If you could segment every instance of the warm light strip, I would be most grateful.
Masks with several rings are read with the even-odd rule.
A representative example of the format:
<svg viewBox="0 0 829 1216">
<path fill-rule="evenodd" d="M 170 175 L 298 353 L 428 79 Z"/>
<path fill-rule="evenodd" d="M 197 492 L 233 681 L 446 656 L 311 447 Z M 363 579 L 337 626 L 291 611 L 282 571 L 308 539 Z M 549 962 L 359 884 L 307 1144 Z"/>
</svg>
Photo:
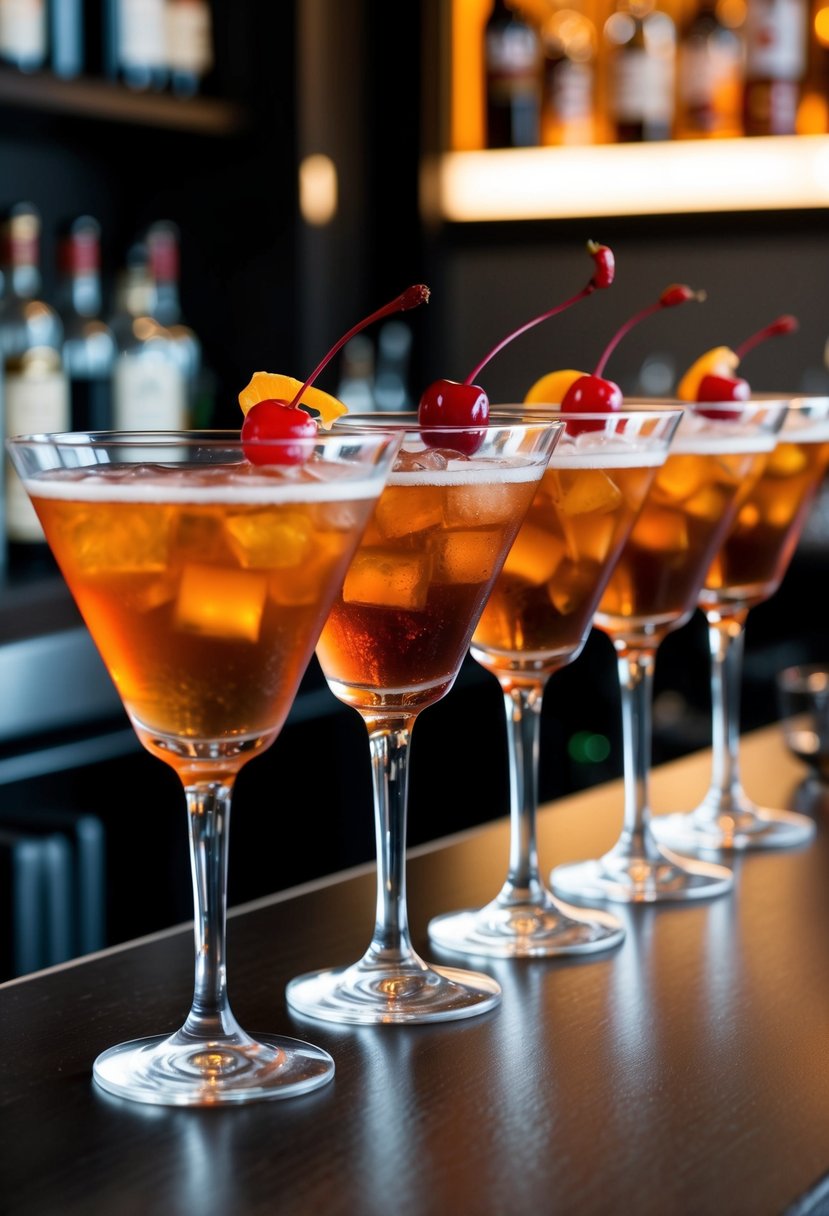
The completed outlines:
<svg viewBox="0 0 829 1216">
<path fill-rule="evenodd" d="M 421 205 L 425 217 L 452 222 L 555 219 L 573 217 L 637 215 L 700 212 L 829 208 L 829 136 L 795 136 L 707 141 L 691 141 L 570 148 L 539 148 L 447 153 L 425 163 L 421 181 Z"/>
</svg>

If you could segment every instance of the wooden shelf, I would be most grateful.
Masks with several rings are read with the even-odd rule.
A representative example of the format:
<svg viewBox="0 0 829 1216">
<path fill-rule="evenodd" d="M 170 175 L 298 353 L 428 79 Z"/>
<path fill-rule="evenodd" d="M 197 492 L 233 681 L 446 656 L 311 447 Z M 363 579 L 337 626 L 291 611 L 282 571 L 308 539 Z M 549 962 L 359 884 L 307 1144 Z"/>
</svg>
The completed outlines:
<svg viewBox="0 0 829 1216">
<path fill-rule="evenodd" d="M 87 78 L 64 80 L 49 73 L 26 74 L 12 69 L 0 69 L 0 104 L 40 112 L 167 129 L 213 136 L 225 136 L 237 133 L 247 124 L 244 108 L 225 101 L 202 97 L 187 99 L 162 94 L 131 91 L 125 86 Z"/>
<path fill-rule="evenodd" d="M 824 209 L 829 207 L 829 136 L 794 136 L 561 148 L 539 148 L 447 153 L 425 160 L 421 170 L 420 193 L 422 214 L 427 221 L 465 223 L 643 215 Z"/>
</svg>

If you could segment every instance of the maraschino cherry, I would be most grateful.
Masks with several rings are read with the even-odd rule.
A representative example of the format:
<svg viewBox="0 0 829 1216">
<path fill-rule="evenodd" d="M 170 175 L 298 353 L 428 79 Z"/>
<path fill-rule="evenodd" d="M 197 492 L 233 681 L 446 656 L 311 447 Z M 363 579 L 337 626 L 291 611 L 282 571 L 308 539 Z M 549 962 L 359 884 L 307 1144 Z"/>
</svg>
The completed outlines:
<svg viewBox="0 0 829 1216">
<path fill-rule="evenodd" d="M 372 323 L 390 314 L 411 309 L 427 301 L 430 294 L 429 288 L 422 284 L 416 284 L 354 326 L 330 349 L 290 400 L 272 398 L 256 401 L 247 411 L 241 430 L 241 437 L 245 456 L 251 463 L 292 465 L 302 463 L 310 456 L 311 442 L 318 433 L 318 422 L 300 404 L 315 379 L 332 358 L 352 337 Z M 291 442 L 274 444 L 267 441 L 286 440 Z"/>
<path fill-rule="evenodd" d="M 596 290 L 610 287 L 615 275 L 615 258 L 610 247 L 589 241 L 587 248 L 595 263 L 590 280 L 576 295 L 539 315 L 508 334 L 480 361 L 463 382 L 441 379 L 428 386 L 421 396 L 418 412 L 418 421 L 422 427 L 438 428 L 435 432 L 423 431 L 423 439 L 432 446 L 442 446 L 439 428 L 464 426 L 471 424 L 485 426 L 489 418 L 489 399 L 484 389 L 474 383 L 481 370 L 512 340 L 543 321 L 567 309 Z M 452 436 L 452 447 L 467 454 L 474 452 L 481 441 L 477 432 Z"/>
<path fill-rule="evenodd" d="M 664 290 L 657 301 L 638 312 L 622 325 L 605 348 L 593 373 L 581 376 L 574 380 L 563 396 L 560 407 L 561 411 L 574 413 L 617 412 L 623 407 L 623 392 L 617 383 L 603 377 L 602 373 L 611 354 L 624 336 L 638 323 L 656 312 L 694 300 L 699 301 L 705 298 L 704 293 L 696 291 L 683 284 L 672 284 Z M 578 429 L 584 431 L 600 428 L 602 424 L 599 420 L 580 422 Z M 569 433 L 576 433 L 576 428 L 571 425 Z"/>
<path fill-rule="evenodd" d="M 748 381 L 741 377 L 708 373 L 702 376 L 697 387 L 696 400 L 700 402 L 716 402 L 734 400 L 748 400 L 751 391 Z M 798 327 L 798 320 L 790 315 L 784 314 L 748 337 L 743 343 L 734 350 L 734 366 L 739 365 L 749 351 L 771 337 L 794 332 Z"/>
</svg>

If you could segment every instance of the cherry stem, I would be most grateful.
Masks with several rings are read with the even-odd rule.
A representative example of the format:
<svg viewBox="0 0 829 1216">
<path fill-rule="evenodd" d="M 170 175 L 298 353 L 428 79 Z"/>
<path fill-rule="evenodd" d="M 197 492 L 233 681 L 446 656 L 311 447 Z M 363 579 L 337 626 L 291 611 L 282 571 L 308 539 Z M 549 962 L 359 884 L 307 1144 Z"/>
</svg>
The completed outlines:
<svg viewBox="0 0 829 1216">
<path fill-rule="evenodd" d="M 304 393 L 312 384 L 316 378 L 333 357 L 351 338 L 374 322 L 394 313 L 409 310 L 427 301 L 430 295 L 430 289 L 421 283 L 411 286 L 397 297 L 355 325 L 339 339 L 319 363 L 305 381 L 290 403 L 291 409 L 298 406 Z"/>
<path fill-rule="evenodd" d="M 742 344 L 735 349 L 738 360 L 742 361 L 746 354 L 756 346 L 770 337 L 790 333 L 796 331 L 798 327 L 798 320 L 793 316 L 787 314 L 779 317 L 744 340 Z"/>
<path fill-rule="evenodd" d="M 685 285 L 680 284 L 671 286 L 665 289 L 657 301 L 638 312 L 622 325 L 607 345 L 597 364 L 593 374 L 597 377 L 601 376 L 610 356 L 624 336 L 636 325 L 649 316 L 667 307 L 673 307 L 691 300 L 702 301 L 705 297 L 705 293 L 700 291 L 693 291 Z"/>
<path fill-rule="evenodd" d="M 567 309 L 596 290 L 596 284 L 591 280 L 582 290 L 568 300 L 541 314 L 526 323 L 502 339 L 478 364 L 467 377 L 464 383 L 468 385 L 473 384 L 481 370 L 501 350 L 515 338 L 547 319 Z"/>
</svg>

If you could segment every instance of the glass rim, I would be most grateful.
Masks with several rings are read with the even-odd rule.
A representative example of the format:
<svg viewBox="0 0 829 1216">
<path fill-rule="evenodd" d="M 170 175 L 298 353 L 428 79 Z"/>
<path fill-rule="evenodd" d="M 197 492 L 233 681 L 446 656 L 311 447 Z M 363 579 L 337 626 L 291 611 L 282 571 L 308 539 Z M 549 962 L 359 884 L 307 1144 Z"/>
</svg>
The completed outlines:
<svg viewBox="0 0 829 1216">
<path fill-rule="evenodd" d="M 6 437 L 5 444 L 17 446 L 47 446 L 73 448 L 111 447 L 179 447 L 183 445 L 220 448 L 235 447 L 241 449 L 244 445 L 240 430 L 228 429 L 137 430 L 133 431 L 117 430 L 72 431 L 20 434 Z M 286 436 L 255 439 L 255 447 L 295 445 L 300 444 L 311 446 L 330 437 L 342 443 L 343 435 L 321 427 L 316 436 Z M 380 428 L 370 428 L 376 434 Z"/>
<path fill-rule="evenodd" d="M 387 430 L 394 432 L 400 431 L 457 434 L 466 434 L 471 431 L 480 432 L 520 426 L 527 428 L 540 425 L 545 426 L 555 423 L 557 419 L 550 416 L 550 411 L 536 410 L 526 406 L 520 418 L 508 412 L 491 411 L 486 421 L 471 420 L 467 422 L 455 424 L 446 424 L 442 422 L 421 422 L 417 411 L 350 411 L 337 417 L 332 424 L 330 432 L 335 433 L 338 426 L 359 427 L 372 431 Z"/>
</svg>

